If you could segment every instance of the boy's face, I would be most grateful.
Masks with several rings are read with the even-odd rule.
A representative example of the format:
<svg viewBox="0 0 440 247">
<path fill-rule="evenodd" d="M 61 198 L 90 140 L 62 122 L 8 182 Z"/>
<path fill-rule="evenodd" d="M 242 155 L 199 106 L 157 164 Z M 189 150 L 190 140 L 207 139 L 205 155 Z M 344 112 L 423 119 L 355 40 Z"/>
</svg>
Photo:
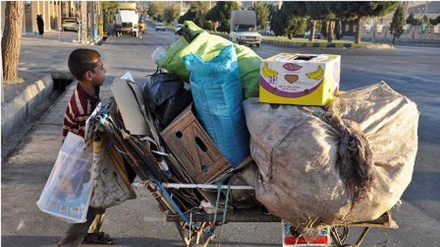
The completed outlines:
<svg viewBox="0 0 440 247">
<path fill-rule="evenodd" d="M 90 74 L 90 78 L 93 86 L 101 86 L 103 83 L 105 79 L 104 77 L 106 72 L 106 70 L 100 58 L 98 58 L 95 63 L 98 64 Z"/>
</svg>

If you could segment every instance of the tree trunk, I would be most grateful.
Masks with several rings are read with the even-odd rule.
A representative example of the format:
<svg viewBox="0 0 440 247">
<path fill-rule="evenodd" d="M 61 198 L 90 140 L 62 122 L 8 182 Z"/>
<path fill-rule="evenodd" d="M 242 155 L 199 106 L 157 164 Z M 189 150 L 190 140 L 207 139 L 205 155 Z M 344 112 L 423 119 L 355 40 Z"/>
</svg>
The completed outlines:
<svg viewBox="0 0 440 247">
<path fill-rule="evenodd" d="M 328 43 L 332 43 L 334 39 L 335 30 L 335 26 L 336 20 L 332 19 L 333 20 L 329 20 L 328 31 Z"/>
<path fill-rule="evenodd" d="M 316 20 L 312 20 L 311 22 L 312 26 L 311 24 L 310 34 L 309 41 L 312 41 L 313 43 L 315 35 L 316 24 Z"/>
<path fill-rule="evenodd" d="M 6 1 L 5 16 L 5 23 L 2 41 L 1 43 L 2 47 L 2 60 L 3 76 L 3 80 L 7 81 L 16 80 L 18 73 L 18 65 L 20 53 L 22 30 L 22 26 L 24 7 L 24 2 L 20 1 Z"/>
<path fill-rule="evenodd" d="M 392 45 L 395 46 L 396 35 L 393 35 Z"/>
<path fill-rule="evenodd" d="M 355 40 L 355 44 L 359 44 L 361 43 L 362 29 L 363 17 L 358 17 L 357 22 L 357 30 Z"/>
</svg>

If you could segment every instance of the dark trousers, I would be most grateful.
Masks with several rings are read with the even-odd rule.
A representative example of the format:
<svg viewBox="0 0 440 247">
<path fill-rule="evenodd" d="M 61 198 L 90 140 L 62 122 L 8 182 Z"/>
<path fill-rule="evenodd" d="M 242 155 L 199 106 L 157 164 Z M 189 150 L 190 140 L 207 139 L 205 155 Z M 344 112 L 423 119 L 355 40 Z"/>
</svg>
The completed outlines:
<svg viewBox="0 0 440 247">
<path fill-rule="evenodd" d="M 59 242 L 62 247 L 76 247 L 80 245 L 87 234 L 88 233 L 99 233 L 104 219 L 106 208 L 95 208 L 89 207 L 86 219 L 86 222 L 82 223 L 74 223 L 70 224 L 67 230 L 64 235 Z"/>
</svg>

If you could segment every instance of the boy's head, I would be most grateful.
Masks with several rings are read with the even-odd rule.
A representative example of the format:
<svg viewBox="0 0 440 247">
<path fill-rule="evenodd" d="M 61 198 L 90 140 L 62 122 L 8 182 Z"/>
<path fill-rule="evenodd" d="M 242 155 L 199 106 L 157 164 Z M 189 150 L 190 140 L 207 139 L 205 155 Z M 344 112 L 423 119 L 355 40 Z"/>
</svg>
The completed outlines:
<svg viewBox="0 0 440 247">
<path fill-rule="evenodd" d="M 89 49 L 81 48 L 73 51 L 70 55 L 68 61 L 68 66 L 71 73 L 77 80 L 82 81 L 89 81 L 98 86 L 102 85 L 104 79 L 104 75 L 106 71 L 101 60 L 101 54 L 95 50 Z"/>
</svg>

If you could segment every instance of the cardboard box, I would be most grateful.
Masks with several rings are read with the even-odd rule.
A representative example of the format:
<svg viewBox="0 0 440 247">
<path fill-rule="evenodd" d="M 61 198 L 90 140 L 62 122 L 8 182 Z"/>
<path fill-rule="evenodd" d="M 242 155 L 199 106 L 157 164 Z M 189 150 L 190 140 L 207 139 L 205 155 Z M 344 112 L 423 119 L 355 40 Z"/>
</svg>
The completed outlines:
<svg viewBox="0 0 440 247">
<path fill-rule="evenodd" d="M 334 96 L 339 89 L 340 73 L 340 65 L 341 59 L 340 55 L 320 54 L 296 54 L 282 53 L 262 61 L 260 69 L 260 102 L 283 104 L 310 105 L 322 106 L 327 104 Z"/>
<path fill-rule="evenodd" d="M 223 155 L 195 117 L 191 104 L 172 122 L 160 133 L 164 141 L 179 161 L 186 169 L 196 183 L 209 183 L 217 177 L 229 169 L 232 165 Z"/>
</svg>

